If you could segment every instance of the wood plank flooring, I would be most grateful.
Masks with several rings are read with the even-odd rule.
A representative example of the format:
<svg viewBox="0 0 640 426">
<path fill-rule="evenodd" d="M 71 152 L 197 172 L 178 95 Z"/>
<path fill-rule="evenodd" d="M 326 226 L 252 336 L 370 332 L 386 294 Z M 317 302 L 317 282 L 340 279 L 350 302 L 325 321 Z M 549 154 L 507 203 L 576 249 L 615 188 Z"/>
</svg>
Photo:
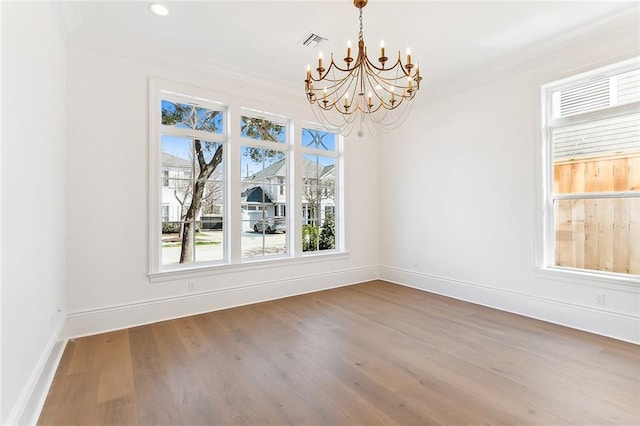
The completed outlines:
<svg viewBox="0 0 640 426">
<path fill-rule="evenodd" d="M 638 346 L 379 281 L 357 285 L 153 324 L 69 341 L 38 423 L 42 425 L 293 425 L 556 424 L 640 424 L 640 350 Z"/>
</svg>

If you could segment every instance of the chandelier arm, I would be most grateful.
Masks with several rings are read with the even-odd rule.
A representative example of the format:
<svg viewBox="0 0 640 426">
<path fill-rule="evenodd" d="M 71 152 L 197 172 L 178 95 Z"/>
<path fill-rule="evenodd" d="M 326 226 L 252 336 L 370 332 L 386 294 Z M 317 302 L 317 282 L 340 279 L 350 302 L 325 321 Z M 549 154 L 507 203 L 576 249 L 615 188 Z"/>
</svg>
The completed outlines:
<svg viewBox="0 0 640 426">
<path fill-rule="evenodd" d="M 349 86 L 353 83 L 354 79 L 353 78 L 349 79 L 345 77 L 339 80 L 335 80 L 337 83 L 330 87 L 331 92 L 327 91 L 327 97 L 332 98 L 330 97 L 335 96 L 334 100 L 330 101 L 325 105 L 320 105 L 321 109 L 328 110 L 334 109 L 339 112 L 349 114 L 348 109 L 344 110 L 340 108 L 340 102 L 343 97 L 345 93 L 349 92 Z M 346 85 L 346 88 L 343 87 Z M 323 96 L 324 99 L 324 93 Z"/>
<path fill-rule="evenodd" d="M 353 74 L 358 72 L 358 68 L 345 69 L 341 68 L 332 61 L 329 67 L 321 78 L 316 78 L 312 76 L 310 82 L 315 82 L 328 81 L 332 83 L 337 83 L 341 82 L 345 80 L 349 77 L 353 77 Z M 335 78 L 335 70 L 343 72 L 348 74 L 343 77 L 339 78 Z M 331 71 L 333 78 L 329 78 L 329 74 Z"/>
<path fill-rule="evenodd" d="M 416 77 L 412 76 L 407 76 L 400 62 L 396 63 L 393 67 L 384 70 L 380 70 L 373 65 L 370 61 L 365 65 L 382 72 L 375 73 L 371 72 L 370 74 L 375 76 L 379 83 L 385 83 L 403 90 L 402 99 L 412 99 L 415 93 L 418 89 L 417 85 L 414 87 L 411 81 L 418 81 Z M 389 74 L 387 73 L 396 71 L 396 76 L 387 77 L 383 72 Z M 407 85 L 399 84 L 399 81 L 406 78 L 409 83 Z M 397 75 L 401 72 L 402 76 Z"/>
<path fill-rule="evenodd" d="M 403 103 L 403 101 L 401 97 L 399 101 L 398 101 L 391 103 L 390 101 L 388 102 L 384 99 L 376 92 L 375 92 L 378 100 L 378 104 L 377 107 L 372 109 L 370 113 L 375 114 L 378 110 L 383 109 L 389 111 L 394 110 L 400 108 Z"/>
<path fill-rule="evenodd" d="M 329 68 L 325 73 L 325 75 L 327 75 L 329 71 L 329 69 L 333 68 L 339 71 L 343 72 L 347 72 L 351 71 L 356 68 L 357 62 L 353 67 L 349 67 L 345 68 L 339 66 L 336 62 L 332 60 L 330 63 Z M 323 76 L 322 78 L 316 79 L 314 78 L 315 81 L 319 81 L 325 78 Z"/>
<path fill-rule="evenodd" d="M 358 68 L 362 62 L 362 58 L 360 54 L 359 54 L 354 65 L 352 66 L 348 66 L 344 68 L 338 65 L 335 61 L 332 54 L 331 60 L 327 69 L 324 69 L 322 73 L 317 78 L 311 75 L 311 80 L 316 82 L 324 80 L 329 73 L 332 69 L 347 73 L 352 71 Z M 315 70 L 318 71 L 318 69 Z"/>
<path fill-rule="evenodd" d="M 366 89 L 363 87 L 366 86 L 372 89 L 377 86 L 382 87 L 387 93 L 393 93 L 384 86 L 388 85 L 405 90 L 404 94 L 399 96 L 400 101 L 397 104 L 401 103 L 403 99 L 412 99 L 415 93 L 415 90 L 409 93 L 407 92 L 408 86 L 398 84 L 399 80 L 406 78 L 404 77 L 384 77 L 383 75 L 369 72 L 365 73 L 357 73 L 356 77 L 347 78 L 354 73 L 351 73 L 341 79 L 329 79 L 329 81 L 336 84 L 324 87 L 327 89 L 327 98 L 336 95 L 336 99 L 330 102 L 327 107 L 323 107 L 323 109 L 331 109 L 338 101 L 347 90 L 342 91 L 343 86 L 348 83 L 348 88 L 352 85 L 354 81 L 360 81 L 361 93 L 366 95 Z M 317 101 L 321 98 L 316 94 L 325 89 L 315 88 L 311 87 Z M 368 85 L 361 84 L 365 75 L 367 77 Z M 376 84 L 371 83 L 372 77 Z M 355 94 L 355 90 L 352 92 Z"/>
<path fill-rule="evenodd" d="M 388 93 L 393 95 L 390 97 L 396 101 L 392 102 L 384 102 L 384 100 L 378 96 L 381 101 L 380 107 L 381 106 L 388 110 L 392 110 L 397 108 L 401 105 L 405 98 L 402 94 L 396 98 L 395 91 L 386 88 L 389 87 L 404 89 L 407 87 L 398 85 L 397 82 L 404 77 L 384 77 L 379 74 L 374 74 L 368 73 L 369 76 L 374 79 L 376 84 L 370 83 L 371 87 L 379 86 Z M 374 109 L 377 111 L 378 108 Z"/>
<path fill-rule="evenodd" d="M 374 114 L 381 108 L 389 109 L 386 105 L 384 101 L 379 94 L 375 89 L 375 87 L 381 85 L 377 75 L 373 74 L 367 73 L 367 80 L 370 91 L 372 95 L 374 92 L 377 100 L 375 108 L 371 98 L 372 97 L 367 97 L 371 100 L 369 100 L 368 110 L 370 114 Z M 371 81 L 373 78 L 373 82 Z"/>
<path fill-rule="evenodd" d="M 352 90 L 351 87 L 354 83 L 355 79 L 351 78 L 350 80 L 346 78 L 341 80 L 335 85 L 332 87 L 336 89 L 332 93 L 335 94 L 335 99 L 331 103 L 331 105 L 325 108 L 321 106 L 321 109 L 328 110 L 334 109 L 338 112 L 345 115 L 349 115 L 353 114 L 353 110 L 349 111 L 353 102 L 353 95 L 352 95 L 350 104 L 348 101 L 348 95 L 345 101 L 344 95 L 349 93 Z M 341 106 L 341 102 L 343 102 L 342 108 Z M 347 106 L 345 109 L 345 102 Z"/>
<path fill-rule="evenodd" d="M 391 66 L 386 66 L 388 62 L 385 62 L 385 66 L 381 67 L 377 66 L 372 60 L 367 57 L 365 60 L 371 68 L 379 72 L 384 72 L 393 70 L 397 67 L 399 66 L 401 68 L 405 75 L 406 78 L 410 74 L 406 72 L 410 68 L 406 68 L 406 66 L 402 64 L 400 57 L 398 57 L 397 61 Z"/>
<path fill-rule="evenodd" d="M 332 72 L 332 78 L 328 77 L 329 70 L 325 77 L 325 81 L 328 81 L 333 84 L 324 87 L 323 89 L 318 88 L 312 89 L 318 93 L 322 90 L 322 100 L 318 100 L 318 104 L 321 109 L 328 110 L 334 108 L 339 111 L 338 103 L 341 97 L 339 93 L 345 83 L 349 81 L 348 77 L 352 74 L 350 71 L 348 75 L 341 78 L 335 78 L 335 72 Z M 330 65 L 329 71 L 333 68 Z M 316 98 L 320 99 L 317 95 L 316 93 Z M 315 81 L 321 81 L 320 79 Z"/>
</svg>

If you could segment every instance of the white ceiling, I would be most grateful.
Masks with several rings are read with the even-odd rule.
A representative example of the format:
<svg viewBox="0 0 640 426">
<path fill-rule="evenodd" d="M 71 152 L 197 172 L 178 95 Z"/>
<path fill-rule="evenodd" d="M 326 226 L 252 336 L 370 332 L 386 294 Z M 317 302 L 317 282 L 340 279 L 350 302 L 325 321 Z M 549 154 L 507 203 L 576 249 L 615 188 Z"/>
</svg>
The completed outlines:
<svg viewBox="0 0 640 426">
<path fill-rule="evenodd" d="M 167 17 L 159 17 L 149 11 L 147 2 L 84 1 L 59 3 L 68 41 L 125 55 L 146 56 L 187 63 L 192 68 L 218 68 L 302 88 L 307 63 L 316 64 L 318 51 L 322 50 L 326 58 L 333 51 L 338 59 L 344 57 L 347 39 L 355 44 L 358 32 L 358 11 L 350 0 L 296 1 L 182 1 L 164 2 L 171 12 Z M 613 17 L 628 14 L 640 15 L 640 3 L 607 1 L 568 2 L 400 1 L 370 0 L 363 13 L 364 38 L 370 50 L 378 51 L 381 38 L 385 43 L 388 55 L 410 46 L 415 61 L 419 61 L 423 82 L 421 91 L 436 93 L 438 88 L 450 87 L 481 70 L 515 57 L 518 53 L 544 50 L 560 37 L 590 28 Z M 298 43 L 310 31 L 329 39 L 315 50 Z"/>
</svg>

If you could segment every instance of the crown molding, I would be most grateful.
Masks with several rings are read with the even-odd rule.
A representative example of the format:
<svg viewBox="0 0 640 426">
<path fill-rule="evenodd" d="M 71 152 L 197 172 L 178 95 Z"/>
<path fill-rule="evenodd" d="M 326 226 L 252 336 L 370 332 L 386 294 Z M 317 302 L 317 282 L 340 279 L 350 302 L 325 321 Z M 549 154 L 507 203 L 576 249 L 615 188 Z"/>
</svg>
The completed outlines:
<svg viewBox="0 0 640 426">
<path fill-rule="evenodd" d="M 292 100 L 299 99 L 301 91 L 299 87 L 286 80 L 265 76 L 254 71 L 243 69 L 197 56 L 175 49 L 152 49 L 140 47 L 134 45 L 110 44 L 109 41 L 88 39 L 78 36 L 75 30 L 82 24 L 83 19 L 80 3 L 61 0 L 54 0 L 53 3 L 64 40 L 67 44 L 94 50 L 122 58 L 170 69 L 176 69 L 176 63 L 180 63 L 180 69 L 187 72 L 208 75 L 215 75 L 216 80 L 222 80 L 227 85 L 236 89 L 252 90 L 256 87 L 266 87 L 278 92 L 279 97 L 283 96 Z"/>
<path fill-rule="evenodd" d="M 547 60 L 567 49 L 573 47 L 586 45 L 603 37 L 611 40 L 615 37 L 622 38 L 637 39 L 637 35 L 640 29 L 640 6 L 634 3 L 616 13 L 575 28 L 560 35 L 556 35 L 534 43 L 507 56 L 488 67 L 478 70 L 474 73 L 469 73 L 470 77 L 458 80 L 453 79 L 453 83 L 444 85 L 429 93 L 428 102 L 446 97 L 501 79 L 508 75 L 524 71 L 531 68 L 542 61 Z M 603 61 L 622 60 L 640 54 L 640 42 L 638 42 L 635 49 L 623 53 L 619 52 L 615 57 L 602 58 Z M 593 66 L 603 65 L 600 63 Z"/>
<path fill-rule="evenodd" d="M 68 45 L 75 46 L 99 52 L 124 59 L 172 70 L 176 70 L 177 63 L 181 72 L 200 75 L 206 78 L 214 76 L 217 81 L 222 83 L 231 90 L 237 93 L 246 93 L 248 97 L 256 87 L 262 87 L 266 91 L 277 92 L 279 98 L 294 102 L 300 99 L 302 92 L 299 87 L 285 80 L 270 77 L 266 77 L 255 72 L 210 60 L 204 60 L 200 57 L 196 58 L 184 52 L 171 49 L 152 49 L 137 47 L 133 45 L 125 46 L 117 46 L 95 41 L 79 39 L 72 35 L 68 35 L 65 39 Z"/>
</svg>

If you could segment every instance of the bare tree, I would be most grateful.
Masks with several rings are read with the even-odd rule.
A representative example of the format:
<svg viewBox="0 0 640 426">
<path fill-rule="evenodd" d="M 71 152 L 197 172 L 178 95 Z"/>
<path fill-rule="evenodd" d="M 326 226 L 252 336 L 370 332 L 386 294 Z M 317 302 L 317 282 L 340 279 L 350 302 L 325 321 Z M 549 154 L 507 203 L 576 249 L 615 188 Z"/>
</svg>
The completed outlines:
<svg viewBox="0 0 640 426">
<path fill-rule="evenodd" d="M 328 170 L 317 162 L 312 168 L 310 174 L 307 170 L 307 175 L 303 177 L 303 198 L 308 207 L 310 217 L 315 223 L 317 227 L 321 227 L 321 211 L 322 201 L 328 199 L 333 199 L 335 192 L 335 170 Z M 329 133 L 316 130 L 303 128 L 303 132 L 310 136 L 310 140 L 307 146 L 319 149 L 328 149 L 323 139 L 328 135 L 334 136 Z"/>
<path fill-rule="evenodd" d="M 215 142 L 204 141 L 200 139 L 193 139 L 193 155 L 192 162 L 196 167 L 197 175 L 191 184 L 191 202 L 182 217 L 184 225 L 181 231 L 181 246 L 180 263 L 190 262 L 194 259 L 196 222 L 203 208 L 213 211 L 215 207 L 215 200 L 221 198 L 221 189 L 219 184 L 213 183 L 209 180 L 221 163 L 223 158 L 223 144 Z M 163 101 L 162 108 L 162 125 L 175 125 L 201 131 L 217 133 L 221 123 L 222 113 L 193 105 Z M 282 126 L 267 120 L 242 117 L 241 128 L 244 135 L 263 140 L 277 141 L 277 136 L 284 130 Z M 256 149 L 250 149 L 250 157 L 255 160 L 280 155 L 279 151 Z M 182 197 L 183 210 L 187 199 Z M 187 197 L 188 189 L 183 196 Z"/>
<path fill-rule="evenodd" d="M 183 219 L 181 252 L 180 257 L 180 263 L 190 262 L 194 259 L 195 231 L 195 221 L 201 209 L 207 181 L 223 160 L 223 144 L 195 139 L 193 143 L 193 153 L 198 172 L 197 177 L 193 180 L 192 187 L 191 202 L 184 215 Z M 162 123 L 166 125 L 174 125 L 178 124 L 196 130 L 214 132 L 218 130 L 220 111 L 210 110 L 193 105 L 167 102 L 162 109 Z"/>
<path fill-rule="evenodd" d="M 304 178 L 305 185 L 303 185 L 302 196 L 308 207 L 310 217 L 316 224 L 319 228 L 321 225 L 321 208 L 323 200 L 333 200 L 335 193 L 335 182 L 333 176 L 333 172 L 329 172 L 322 176 L 309 178 L 309 177 Z"/>
</svg>

